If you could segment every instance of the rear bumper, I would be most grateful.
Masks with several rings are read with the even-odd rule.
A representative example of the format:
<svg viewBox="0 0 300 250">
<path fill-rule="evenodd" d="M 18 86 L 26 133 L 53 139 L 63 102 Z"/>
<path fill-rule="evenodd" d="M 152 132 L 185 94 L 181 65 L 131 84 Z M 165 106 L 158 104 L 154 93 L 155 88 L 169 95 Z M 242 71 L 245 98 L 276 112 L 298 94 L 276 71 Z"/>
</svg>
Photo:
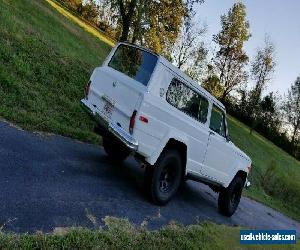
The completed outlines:
<svg viewBox="0 0 300 250">
<path fill-rule="evenodd" d="M 86 112 L 103 128 L 106 130 L 124 144 L 131 150 L 133 151 L 137 151 L 138 147 L 138 142 L 127 132 L 122 128 L 116 124 L 112 122 L 107 121 L 96 112 L 94 107 L 89 103 L 87 99 L 82 99 L 81 101 L 81 105 Z"/>
</svg>

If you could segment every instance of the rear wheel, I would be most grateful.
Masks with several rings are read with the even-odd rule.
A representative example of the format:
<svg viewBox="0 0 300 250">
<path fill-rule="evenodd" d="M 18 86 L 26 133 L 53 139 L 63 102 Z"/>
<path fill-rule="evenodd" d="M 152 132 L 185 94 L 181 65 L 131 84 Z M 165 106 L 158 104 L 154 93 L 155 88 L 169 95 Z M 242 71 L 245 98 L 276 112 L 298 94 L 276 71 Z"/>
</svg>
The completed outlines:
<svg viewBox="0 0 300 250">
<path fill-rule="evenodd" d="M 233 180 L 229 186 L 221 191 L 220 191 L 218 200 L 218 204 L 219 212 L 224 215 L 229 217 L 233 215 L 235 212 L 239 204 L 244 184 L 244 180 L 239 176 L 238 176 L 233 179 Z"/>
<path fill-rule="evenodd" d="M 179 187 L 181 182 L 182 168 L 182 162 L 179 154 L 176 150 L 172 149 L 171 150 L 167 150 L 162 153 L 158 159 L 156 164 L 153 166 L 147 165 L 145 173 L 145 183 L 146 189 L 151 199 L 155 204 L 162 205 L 166 204 L 174 195 L 177 191 Z"/>
<path fill-rule="evenodd" d="M 120 142 L 113 138 L 109 138 L 103 137 L 103 146 L 106 153 L 111 160 L 118 162 L 125 160 L 129 155 L 130 154 L 130 150 L 124 145 Z"/>
</svg>

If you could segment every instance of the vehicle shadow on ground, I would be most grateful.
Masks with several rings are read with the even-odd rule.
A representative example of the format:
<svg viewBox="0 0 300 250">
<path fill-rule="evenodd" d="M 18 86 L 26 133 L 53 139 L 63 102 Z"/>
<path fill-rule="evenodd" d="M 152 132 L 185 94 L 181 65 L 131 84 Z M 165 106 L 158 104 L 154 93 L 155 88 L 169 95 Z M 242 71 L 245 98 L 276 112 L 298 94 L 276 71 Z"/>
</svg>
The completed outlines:
<svg viewBox="0 0 300 250">
<path fill-rule="evenodd" d="M 100 153 L 86 158 L 84 157 L 79 160 L 83 161 L 88 160 L 97 163 L 97 166 L 93 165 L 86 168 L 76 169 L 77 173 L 84 175 L 97 176 L 100 180 L 109 178 L 112 182 L 121 183 L 123 187 L 126 187 L 126 190 L 131 190 L 132 192 L 131 198 L 147 204 L 150 206 L 160 207 L 153 204 L 150 200 L 145 191 L 144 180 L 144 170 L 139 163 L 137 163 L 133 157 L 129 157 L 125 162 L 117 163 L 108 158 L 102 149 Z M 212 194 L 213 192 L 208 191 L 208 187 L 201 191 L 201 187 L 206 187 L 193 181 L 188 180 L 182 183 L 177 193 L 169 203 L 163 207 L 167 207 L 171 204 L 175 205 L 181 202 L 181 206 L 185 204 L 196 207 L 200 205 L 209 208 L 217 214 L 217 194 Z"/>
<path fill-rule="evenodd" d="M 99 179 L 99 186 L 101 182 L 107 180 L 122 185 L 116 185 L 115 189 L 120 186 L 120 191 L 126 189 L 132 198 L 137 201 L 145 203 L 150 206 L 160 207 L 152 204 L 145 191 L 144 180 L 144 169 L 137 163 L 133 157 L 129 157 L 125 162 L 117 163 L 111 160 L 106 156 L 104 151 L 100 150 L 97 154 L 82 155 L 77 159 L 81 162 L 87 162 L 94 163 L 70 169 L 73 174 L 80 175 L 85 175 Z M 181 203 L 181 205 L 186 204 L 197 207 L 200 204 L 209 207 L 217 213 L 216 197 L 206 190 L 201 190 L 200 184 L 189 180 L 184 182 L 183 182 L 174 198 L 164 207 L 168 207 L 171 204 Z"/>
</svg>

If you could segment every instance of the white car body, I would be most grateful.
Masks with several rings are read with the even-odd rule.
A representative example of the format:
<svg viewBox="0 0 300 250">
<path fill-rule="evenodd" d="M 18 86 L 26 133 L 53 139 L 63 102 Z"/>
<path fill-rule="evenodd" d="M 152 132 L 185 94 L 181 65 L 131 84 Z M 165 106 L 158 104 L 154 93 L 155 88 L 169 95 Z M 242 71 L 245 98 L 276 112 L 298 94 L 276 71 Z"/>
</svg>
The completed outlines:
<svg viewBox="0 0 300 250">
<path fill-rule="evenodd" d="M 225 106 L 193 80 L 164 58 L 144 48 L 126 43 L 119 43 L 111 52 L 101 67 L 96 68 L 91 76 L 88 94 L 81 102 L 91 115 L 112 134 L 120 140 L 147 164 L 154 165 L 163 150 L 170 141 L 180 143 L 186 147 L 186 159 L 185 174 L 187 178 L 197 180 L 213 186 L 227 187 L 239 172 L 247 177 L 251 166 L 251 159 L 229 140 L 226 118 L 221 125 L 222 127 L 224 122 L 227 129 L 221 128 L 223 135 L 211 130 L 210 124 L 213 105 L 217 111 L 216 115 L 223 113 L 224 118 L 226 114 Z M 149 81 L 145 85 L 108 65 L 119 46 L 131 46 L 157 57 L 157 61 Z M 205 107 L 208 101 L 208 108 L 206 121 L 202 123 L 176 107 L 167 100 L 168 89 L 172 80 L 174 85 L 198 97 L 194 92 L 200 95 Z M 137 112 L 133 129 L 130 134 L 129 125 L 134 110 Z M 170 99 L 180 97 L 170 93 Z"/>
</svg>

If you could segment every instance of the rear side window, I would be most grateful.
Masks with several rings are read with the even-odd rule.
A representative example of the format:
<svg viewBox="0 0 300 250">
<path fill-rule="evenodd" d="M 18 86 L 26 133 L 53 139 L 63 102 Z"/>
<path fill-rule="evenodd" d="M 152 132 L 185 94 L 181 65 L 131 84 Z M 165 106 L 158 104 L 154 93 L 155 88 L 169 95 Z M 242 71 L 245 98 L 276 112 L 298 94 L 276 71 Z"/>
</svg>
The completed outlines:
<svg viewBox="0 0 300 250">
<path fill-rule="evenodd" d="M 157 62 L 157 56 L 138 48 L 121 44 L 118 47 L 110 61 L 108 66 L 120 72 L 121 72 L 134 79 L 146 86 L 147 86 L 153 71 Z"/>
<path fill-rule="evenodd" d="M 223 111 L 222 111 L 214 105 L 213 105 L 210 122 L 210 129 L 224 137 L 226 137 L 225 115 Z"/>
<path fill-rule="evenodd" d="M 198 93 L 187 86 L 178 80 L 177 79 L 173 79 L 168 89 L 166 97 L 168 102 L 173 106 L 190 116 L 199 121 L 205 124 L 207 120 L 208 108 L 209 105 L 207 100 L 202 96 Z"/>
</svg>

